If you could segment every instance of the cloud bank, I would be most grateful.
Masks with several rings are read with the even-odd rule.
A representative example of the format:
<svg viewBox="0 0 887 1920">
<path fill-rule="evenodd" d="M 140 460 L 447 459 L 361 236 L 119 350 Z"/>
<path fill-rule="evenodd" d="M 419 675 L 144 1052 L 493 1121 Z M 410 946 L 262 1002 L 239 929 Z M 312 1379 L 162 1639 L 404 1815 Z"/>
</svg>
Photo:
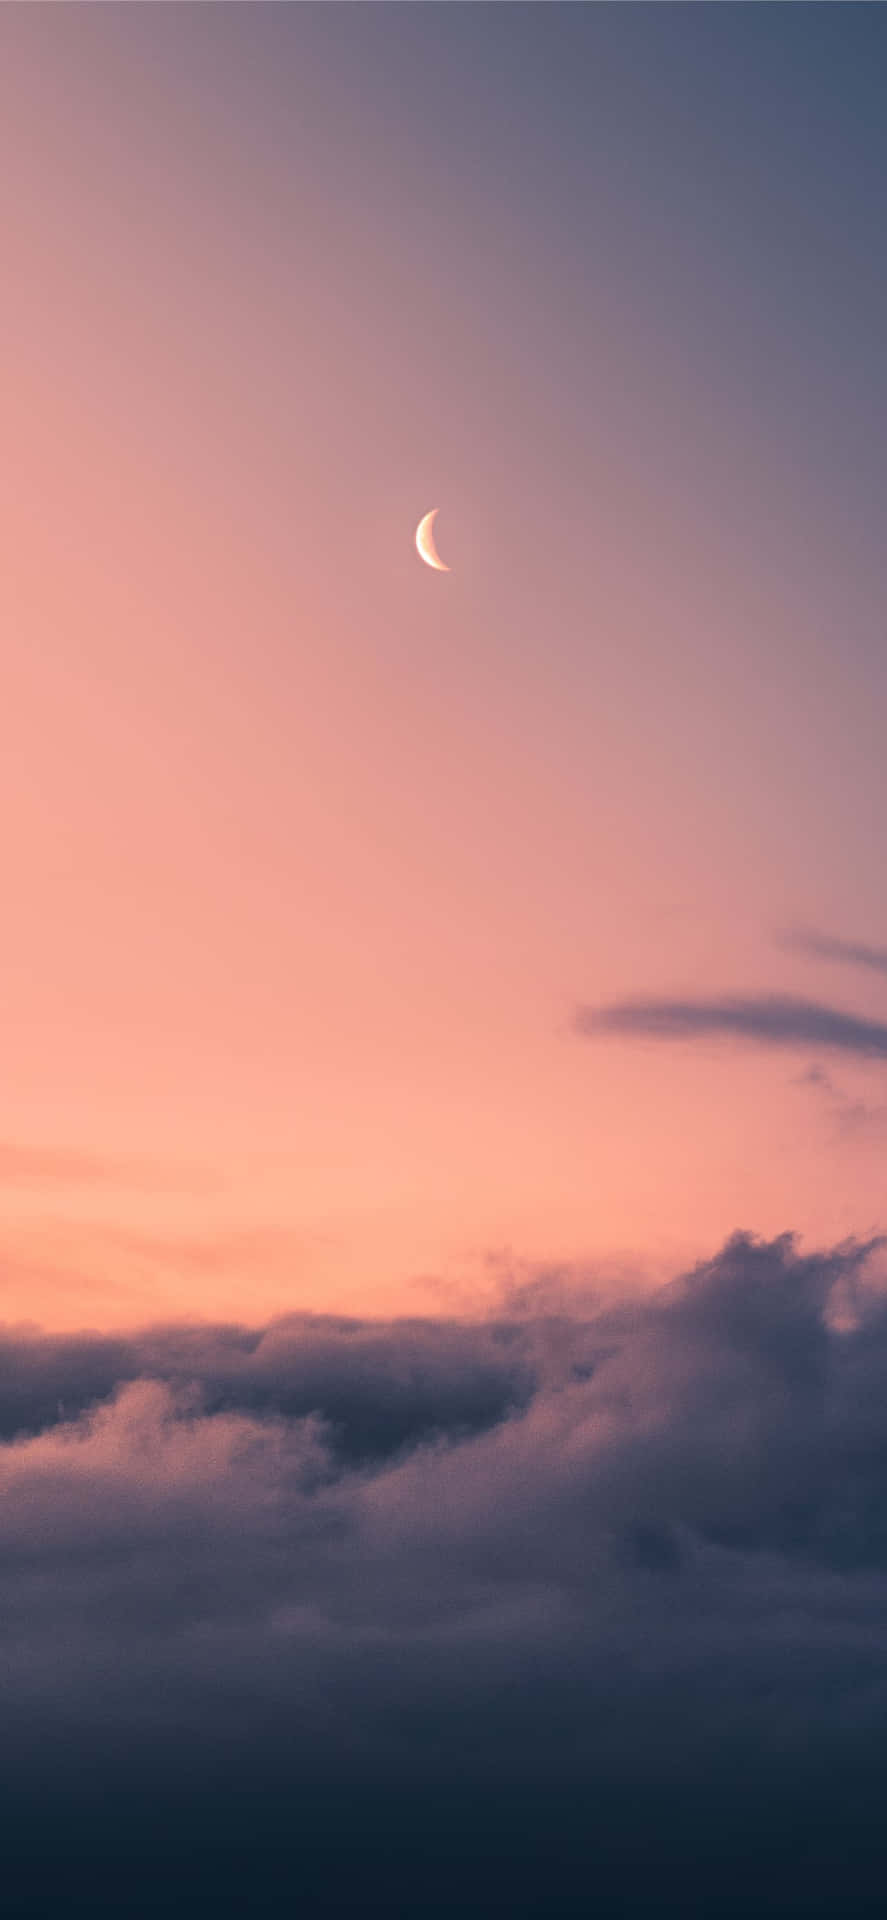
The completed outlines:
<svg viewBox="0 0 887 1920">
<path fill-rule="evenodd" d="M 290 1862 L 307 1911 L 583 1913 L 594 1885 L 603 1911 L 694 1911 L 748 1897 L 740 1829 L 769 1862 L 762 1911 L 815 1913 L 837 1874 L 845 1911 L 861 1911 L 875 1857 L 866 1811 L 887 1753 L 887 1304 L 872 1243 L 803 1256 L 788 1237 L 766 1245 L 738 1235 L 713 1259 L 649 1298 L 575 1310 L 525 1293 L 484 1324 L 423 1320 L 378 1323 L 296 1316 L 264 1326 L 166 1327 L 124 1339 L 54 1339 L 8 1330 L 0 1348 L 0 1548 L 4 1632 L 3 1798 L 17 1812 L 7 1872 L 20 1911 L 45 1911 L 89 1885 L 89 1860 L 118 1850 L 121 1874 L 143 1855 L 182 1889 L 182 1912 L 239 1910 Z M 57 1851 L 33 1839 L 51 1823 Z"/>
</svg>

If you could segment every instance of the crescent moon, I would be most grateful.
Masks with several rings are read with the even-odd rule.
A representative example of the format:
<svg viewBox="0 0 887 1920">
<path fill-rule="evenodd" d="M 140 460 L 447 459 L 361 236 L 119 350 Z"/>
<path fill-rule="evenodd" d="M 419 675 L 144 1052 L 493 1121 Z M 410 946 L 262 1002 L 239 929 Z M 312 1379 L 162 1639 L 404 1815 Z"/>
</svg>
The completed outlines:
<svg viewBox="0 0 887 1920">
<path fill-rule="evenodd" d="M 433 534 L 433 523 L 439 510 L 435 508 L 425 515 L 420 522 L 415 535 L 416 548 L 422 560 L 433 569 L 447 572 L 451 570 L 440 558 L 436 550 Z"/>
</svg>

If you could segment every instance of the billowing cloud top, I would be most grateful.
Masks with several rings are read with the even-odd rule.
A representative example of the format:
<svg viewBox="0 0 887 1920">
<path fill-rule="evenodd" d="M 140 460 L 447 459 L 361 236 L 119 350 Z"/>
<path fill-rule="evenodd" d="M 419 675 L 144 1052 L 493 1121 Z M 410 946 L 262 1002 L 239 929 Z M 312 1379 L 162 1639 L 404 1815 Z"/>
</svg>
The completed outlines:
<svg viewBox="0 0 887 1920">
<path fill-rule="evenodd" d="M 649 1298 L 570 1311 L 540 1288 L 482 1325 L 412 1320 L 380 1324 L 296 1316 L 264 1327 L 167 1327 L 124 1340 L 7 1333 L 0 1351 L 0 1531 L 4 1608 L 5 1790 L 32 1821 L 71 1814 L 94 1789 L 107 1808 L 127 1783 L 127 1808 L 177 1804 L 188 1832 L 201 1817 L 192 1781 L 237 1823 L 251 1794 L 254 1819 L 292 1822 L 297 1803 L 390 1837 L 395 1806 L 436 1846 L 446 1807 L 484 1806 L 481 1836 L 462 1818 L 459 1847 L 473 1849 L 477 1913 L 492 1911 L 491 1874 L 510 1912 L 532 1911 L 556 1851 L 564 1901 L 586 1854 L 591 1820 L 608 1875 L 619 1877 L 629 1814 L 644 1806 L 652 1858 L 690 1808 L 737 1799 L 748 1819 L 829 1767 L 838 1748 L 862 1780 L 884 1745 L 884 1620 L 887 1603 L 887 1303 L 875 1283 L 877 1248 L 854 1245 L 803 1258 L 788 1238 L 766 1245 L 738 1236 L 713 1260 Z M 499 1819 L 506 1807 L 534 1808 L 541 1851 L 528 1865 L 525 1834 L 504 1845 Z M 321 1879 L 318 1827 L 300 1841 Z"/>
</svg>

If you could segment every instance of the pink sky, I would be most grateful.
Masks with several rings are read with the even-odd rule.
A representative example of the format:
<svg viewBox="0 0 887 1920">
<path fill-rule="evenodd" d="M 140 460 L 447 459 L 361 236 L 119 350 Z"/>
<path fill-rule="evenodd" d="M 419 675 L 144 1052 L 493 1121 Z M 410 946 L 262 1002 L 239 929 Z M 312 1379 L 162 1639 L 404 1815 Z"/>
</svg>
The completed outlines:
<svg viewBox="0 0 887 1920">
<path fill-rule="evenodd" d="M 867 828 L 880 791 L 880 690 L 847 669 L 846 631 L 871 631 L 874 580 L 835 533 L 829 498 L 787 450 L 785 431 L 748 411 L 677 325 L 681 263 L 670 267 L 661 327 L 639 291 L 634 208 L 601 187 L 600 223 L 629 236 L 584 282 L 537 207 L 532 277 L 511 245 L 520 206 L 446 181 L 433 141 L 422 169 L 418 126 L 367 107 L 359 71 L 315 18 L 305 24 L 289 107 L 252 114 L 262 74 L 158 27 L 103 25 L 99 8 L 72 33 L 21 11 L 2 92 L 5 225 L 2 658 L 0 1230 L 7 1316 L 59 1326 L 322 1306 L 385 1311 L 492 1284 L 488 1260 L 637 1262 L 644 1271 L 706 1251 L 736 1227 L 830 1238 L 880 1225 L 881 1067 L 838 1063 L 836 1096 L 799 1081 L 817 1055 L 578 1041 L 572 1007 L 654 993 L 802 992 L 873 1013 L 887 1003 L 877 977 L 817 972 L 773 937 L 794 922 L 883 937 L 869 906 L 881 867 Z M 416 521 L 433 505 L 448 577 L 423 569 L 412 546 Z M 776 538 L 767 488 L 788 504 Z M 828 568 L 800 564 L 832 541 Z"/>
</svg>

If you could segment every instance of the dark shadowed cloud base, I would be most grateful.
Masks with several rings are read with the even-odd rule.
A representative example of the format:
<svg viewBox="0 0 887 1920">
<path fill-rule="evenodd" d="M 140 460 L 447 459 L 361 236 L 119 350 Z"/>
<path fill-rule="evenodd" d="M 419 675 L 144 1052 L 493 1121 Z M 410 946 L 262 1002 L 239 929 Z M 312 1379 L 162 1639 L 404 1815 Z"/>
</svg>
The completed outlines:
<svg viewBox="0 0 887 1920">
<path fill-rule="evenodd" d="M 264 1327 L 167 1327 L 127 1339 L 53 1339 L 7 1331 L 0 1353 L 0 1526 L 4 1627 L 3 1799 L 14 1814 L 6 1872 L 13 1912 L 88 1911 L 96 1860 L 128 1911 L 230 1912 L 280 1900 L 281 1872 L 298 1912 L 574 1913 L 675 1912 L 815 1913 L 866 1910 L 877 1832 L 876 1784 L 887 1760 L 887 1306 L 873 1243 L 803 1257 L 788 1237 L 766 1245 L 739 1235 L 711 1261 L 649 1298 L 597 1307 L 521 1299 L 484 1324 L 293 1317 Z"/>
<path fill-rule="evenodd" d="M 666 998 L 634 999 L 598 1007 L 578 1006 L 574 1016 L 574 1031 L 586 1038 L 608 1035 L 677 1041 L 689 1041 L 721 1038 L 778 1048 L 815 1046 L 869 1058 L 887 1058 L 887 1024 L 820 1003 L 784 994 L 687 1000 Z"/>
</svg>

